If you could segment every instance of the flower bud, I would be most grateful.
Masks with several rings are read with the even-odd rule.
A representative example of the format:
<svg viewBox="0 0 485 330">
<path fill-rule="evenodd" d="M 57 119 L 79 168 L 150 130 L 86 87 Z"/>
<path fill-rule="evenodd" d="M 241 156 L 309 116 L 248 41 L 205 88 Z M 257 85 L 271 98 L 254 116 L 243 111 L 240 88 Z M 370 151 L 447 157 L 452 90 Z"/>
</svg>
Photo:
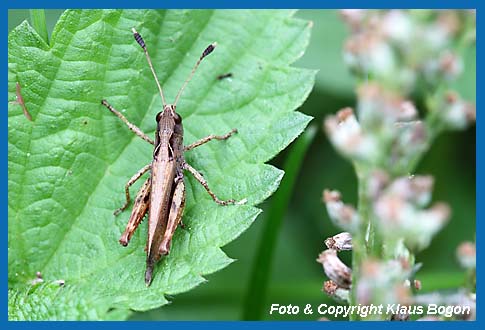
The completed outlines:
<svg viewBox="0 0 485 330">
<path fill-rule="evenodd" d="M 377 304 L 396 304 L 394 303 L 406 304 L 410 304 L 410 290 L 405 284 L 405 280 L 409 277 L 411 270 L 407 265 L 395 260 L 390 260 L 385 262 L 369 259 L 361 263 L 361 272 L 357 286 L 356 292 L 357 296 L 357 300 L 359 304 L 368 305 L 372 303 Z"/>
<path fill-rule="evenodd" d="M 344 9 L 339 11 L 339 13 L 344 22 L 347 23 L 352 30 L 358 30 L 361 26 L 363 23 L 366 16 L 366 10 L 358 9 Z"/>
<path fill-rule="evenodd" d="M 383 35 L 374 30 L 367 29 L 358 33 L 354 33 L 344 44 L 343 55 L 344 61 L 351 70 L 361 75 L 366 75 L 371 74 L 380 77 L 388 78 L 392 73 L 396 71 L 396 59 L 391 46 L 383 36 Z M 375 22 L 376 27 L 379 23 Z"/>
<path fill-rule="evenodd" d="M 371 161 L 377 158 L 378 152 L 376 141 L 372 137 L 364 135 L 361 128 L 351 108 L 344 108 L 338 112 L 336 116 L 328 116 L 325 120 L 324 124 L 325 130 L 335 148 L 344 155 L 353 158 L 362 160 Z"/>
<path fill-rule="evenodd" d="M 424 206 L 428 204 L 431 199 L 431 191 L 433 187 L 434 181 L 433 177 L 428 175 L 429 176 L 417 176 L 403 177 L 399 178 L 392 182 L 392 183 L 388 189 L 388 193 L 399 196 L 403 199 L 419 206 Z"/>
<path fill-rule="evenodd" d="M 456 92 L 451 91 L 446 94 L 442 109 L 438 110 L 444 123 L 451 129 L 463 129 L 467 127 L 471 123 L 475 122 L 476 116 L 476 109 L 474 105 L 463 100 L 459 96 Z"/>
<path fill-rule="evenodd" d="M 476 247 L 474 243 L 472 242 L 463 242 L 458 246 L 456 254 L 457 254 L 457 258 L 461 266 L 466 269 L 475 269 L 476 267 Z"/>
<path fill-rule="evenodd" d="M 413 27 L 413 23 L 410 18 L 409 15 L 401 10 L 392 10 L 385 12 L 382 18 L 382 30 L 389 39 L 394 42 L 404 47 L 408 46 L 411 39 L 414 34 Z"/>
<path fill-rule="evenodd" d="M 428 134 L 426 130 L 426 125 L 421 121 L 412 121 L 408 122 L 399 122 L 395 123 L 395 140 L 391 149 L 390 165 L 394 168 L 407 168 L 409 163 L 416 155 L 421 153 L 428 148 Z"/>
<path fill-rule="evenodd" d="M 428 176 L 415 176 L 408 178 L 398 178 L 389 185 L 375 200 L 373 204 L 373 209 L 379 223 L 378 228 L 385 237 L 390 240 L 402 238 L 405 240 L 406 246 L 418 250 L 428 246 L 433 236 L 444 226 L 450 215 L 450 209 L 445 203 L 436 203 L 432 208 L 425 210 L 421 209 L 431 200 L 431 190 L 433 183 L 432 177 Z"/>
<path fill-rule="evenodd" d="M 445 51 L 439 59 L 439 72 L 448 80 L 453 80 L 457 78 L 463 71 L 463 62 L 462 58 L 455 54 L 449 51 Z"/>
<path fill-rule="evenodd" d="M 401 95 L 386 90 L 380 85 L 376 83 L 369 83 L 359 87 L 358 92 L 358 104 L 357 111 L 361 125 L 367 129 L 379 129 L 383 125 L 400 121 L 407 121 L 415 119 L 418 113 L 416 108 L 412 102 L 404 99 Z"/>
<path fill-rule="evenodd" d="M 375 200 L 380 193 L 381 195 L 381 193 L 388 184 L 390 179 L 388 174 L 385 171 L 381 170 L 376 170 L 371 173 L 371 174 L 369 178 L 367 190 L 367 194 L 371 197 L 371 199 Z"/>
</svg>

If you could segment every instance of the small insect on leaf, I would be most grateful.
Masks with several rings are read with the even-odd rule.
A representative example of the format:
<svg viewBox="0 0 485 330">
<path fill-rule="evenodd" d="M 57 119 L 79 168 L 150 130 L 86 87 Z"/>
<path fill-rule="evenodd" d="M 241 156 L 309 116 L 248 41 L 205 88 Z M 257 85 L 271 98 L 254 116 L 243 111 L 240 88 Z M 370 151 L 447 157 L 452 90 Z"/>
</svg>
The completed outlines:
<svg viewBox="0 0 485 330">
<path fill-rule="evenodd" d="M 217 75 L 217 80 L 222 80 L 228 78 L 232 78 L 233 76 L 233 74 L 229 72 L 229 73 L 219 75 L 218 77 Z"/>
</svg>

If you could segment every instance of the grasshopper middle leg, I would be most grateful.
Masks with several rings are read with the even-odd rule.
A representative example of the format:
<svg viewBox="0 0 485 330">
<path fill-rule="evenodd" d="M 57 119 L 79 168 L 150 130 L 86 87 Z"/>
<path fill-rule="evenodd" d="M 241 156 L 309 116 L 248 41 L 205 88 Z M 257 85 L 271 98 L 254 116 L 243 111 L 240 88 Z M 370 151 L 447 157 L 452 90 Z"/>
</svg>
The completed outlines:
<svg viewBox="0 0 485 330">
<path fill-rule="evenodd" d="M 144 174 L 151 168 L 152 164 L 151 163 L 145 166 L 134 175 L 133 174 L 132 178 L 126 183 L 125 188 L 126 202 L 118 209 L 114 211 L 114 215 L 117 215 L 123 211 L 128 206 L 131 199 L 130 196 L 129 188 Z"/>
<path fill-rule="evenodd" d="M 210 135 L 195 142 L 189 145 L 184 147 L 184 151 L 188 151 L 193 149 L 210 141 L 214 139 L 221 140 L 225 140 L 232 136 L 233 134 L 237 133 L 237 129 L 232 129 L 230 132 L 224 135 L 220 136 L 214 135 Z"/>
</svg>

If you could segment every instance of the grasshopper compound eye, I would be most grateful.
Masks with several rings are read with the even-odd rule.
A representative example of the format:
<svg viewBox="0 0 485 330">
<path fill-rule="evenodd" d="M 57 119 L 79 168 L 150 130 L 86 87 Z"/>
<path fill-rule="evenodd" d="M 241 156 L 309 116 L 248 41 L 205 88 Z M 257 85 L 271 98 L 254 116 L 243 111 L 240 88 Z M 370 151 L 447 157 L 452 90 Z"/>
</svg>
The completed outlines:
<svg viewBox="0 0 485 330">
<path fill-rule="evenodd" d="M 175 113 L 174 118 L 174 120 L 176 124 L 180 124 L 182 121 L 182 117 L 177 113 Z"/>
<path fill-rule="evenodd" d="M 161 118 L 162 114 L 162 112 L 158 112 L 156 116 L 156 121 L 159 122 Z"/>
</svg>

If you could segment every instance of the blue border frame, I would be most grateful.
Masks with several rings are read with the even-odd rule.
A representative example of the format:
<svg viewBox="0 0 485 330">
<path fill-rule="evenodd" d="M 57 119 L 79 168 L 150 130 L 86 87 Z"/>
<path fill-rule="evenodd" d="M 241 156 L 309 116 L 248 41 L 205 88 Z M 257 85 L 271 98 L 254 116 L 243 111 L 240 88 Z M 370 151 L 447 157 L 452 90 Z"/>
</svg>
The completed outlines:
<svg viewBox="0 0 485 330">
<path fill-rule="evenodd" d="M 215 8 L 220 9 L 229 8 L 248 8 L 252 9 L 263 8 L 288 8 L 311 9 L 330 9 L 353 8 L 463 8 L 477 8 L 479 1 L 465 0 L 460 1 L 452 0 L 402 0 L 390 2 L 383 0 L 367 0 L 365 3 L 357 0 L 328 0 L 324 1 L 312 0 L 302 0 L 298 1 L 286 0 L 265 0 L 261 1 L 253 0 L 248 0 L 244 1 L 238 0 L 206 0 L 202 1 L 188 0 L 169 0 L 159 1 L 147 0 L 143 2 L 143 8 Z M 94 0 L 87 0 L 80 2 L 73 2 L 68 5 L 66 1 L 52 0 L 44 4 L 39 1 L 27 0 L 19 0 L 4 5 L 8 8 L 12 9 L 51 8 L 49 9 L 61 8 L 140 8 L 140 3 L 132 1 Z"/>
<path fill-rule="evenodd" d="M 143 3 L 144 8 L 296 8 L 384 8 L 477 8 L 477 19 L 480 6 L 480 1 L 420 0 L 401 0 L 392 2 L 380 0 L 369 0 L 364 3 L 356 0 L 326 1 L 304 0 L 295 1 L 287 0 L 268 0 L 264 1 L 248 0 L 244 1 L 216 0 L 197 1 L 193 0 L 180 0 L 152 1 L 148 0 Z M 170 328 L 187 329 L 223 329 L 230 327 L 236 329 L 257 328 L 269 328 L 275 326 L 281 329 L 315 329 L 328 326 L 327 322 L 303 322 L 299 321 L 291 322 L 285 321 L 249 322 L 237 321 L 233 322 L 167 321 L 161 324 L 157 322 L 64 322 L 60 323 L 48 322 L 8 322 L 7 298 L 2 304 L 4 316 L 0 322 L 2 328 L 14 328 L 19 329 L 35 327 L 41 329 L 49 329 L 53 327 L 82 328 L 94 328 L 103 327 L 117 329 L 129 329 L 141 327 L 148 329 Z M 37 8 L 139 8 L 139 3 L 131 1 L 95 0 L 88 0 L 81 2 L 51 1 L 44 3 L 37 1 L 18 1 L 12 2 L 2 1 L 4 25 L 4 31 L 8 31 L 8 9 Z M 373 322 L 345 323 L 345 327 L 356 328 L 395 328 L 405 326 L 411 328 L 443 328 L 452 329 L 484 328 L 484 319 L 481 315 L 481 302 L 477 301 L 477 322 L 408 322 L 404 323 L 394 322 Z M 2 115 L 2 134 L 5 138 L 2 148 L 4 186 L 4 220 L 1 225 L 4 235 L 2 260 L 4 265 L 8 265 L 8 232 L 7 228 L 8 206 L 8 191 L 7 180 L 8 172 L 7 147 L 8 136 L 7 113 L 5 110 Z M 477 219 L 481 219 L 484 209 L 481 191 L 483 186 L 484 174 L 478 171 L 476 179 L 477 211 Z M 484 133 L 477 129 L 476 160 L 476 166 L 480 168 L 485 165 L 483 157 L 478 151 L 483 144 Z M 481 242 L 480 235 L 483 225 L 480 220 L 476 222 L 477 235 L 477 250 L 480 250 Z M 477 91 L 480 85 L 482 66 L 477 62 Z M 8 63 L 6 35 L 4 41 L 3 62 Z M 5 92 L 4 97 L 7 98 L 7 75 L 5 73 L 2 85 Z M 8 273 L 6 269 L 0 273 L 4 284 L 8 282 Z M 477 110 L 482 102 L 482 93 L 477 93 L 476 98 Z M 479 109 L 477 113 L 477 128 L 481 126 L 482 116 Z M 482 51 L 479 43 L 477 43 L 477 59 L 481 58 Z M 478 253 L 477 275 L 481 274 L 480 258 Z M 482 29 L 477 20 L 477 33 Z M 5 299 L 8 293 L 8 288 L 5 284 Z M 2 71 L 6 73 L 8 69 L 5 64 Z M 5 98 L 3 104 L 8 103 Z"/>
</svg>

